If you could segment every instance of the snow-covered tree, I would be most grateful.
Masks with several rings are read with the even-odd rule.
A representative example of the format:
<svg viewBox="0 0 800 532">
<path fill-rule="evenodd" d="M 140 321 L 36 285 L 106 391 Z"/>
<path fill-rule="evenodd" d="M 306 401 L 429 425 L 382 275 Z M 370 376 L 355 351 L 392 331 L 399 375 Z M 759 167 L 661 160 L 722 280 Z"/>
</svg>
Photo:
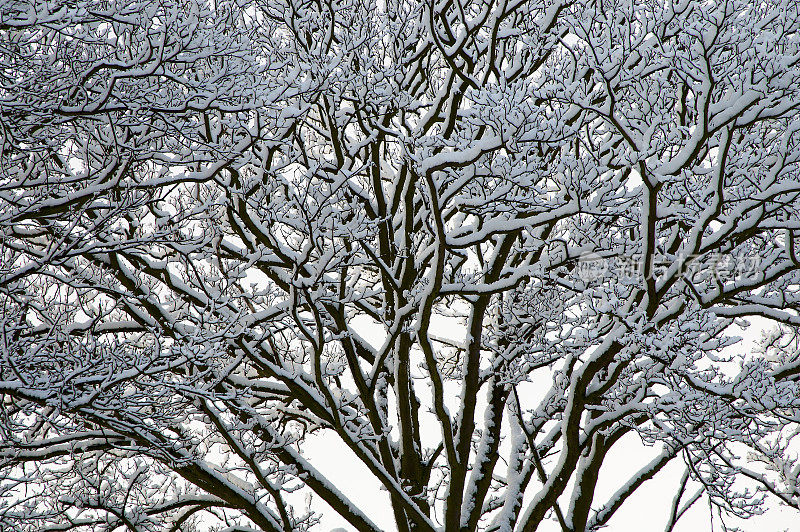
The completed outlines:
<svg viewBox="0 0 800 532">
<path fill-rule="evenodd" d="M 577 532 L 603 529 L 632 495 L 670 466 L 686 469 L 657 518 L 670 529 L 696 500 L 708 501 L 717 516 L 749 517 L 774 503 L 800 507 L 800 464 L 796 439 L 800 418 L 800 6 L 792 0 L 2 0 L 0 15 L 0 530 L 285 531 L 313 529 L 329 511 L 360 531 L 379 531 L 364 493 L 345 490 L 321 472 L 331 455 L 307 452 L 308 438 L 319 438 L 356 459 L 383 493 L 397 531 L 531 531 L 547 527 Z M 626 477 L 607 467 L 609 455 L 634 444 L 641 469 Z M 611 496 L 596 489 L 602 479 L 617 486 Z M 764 336 L 754 347 L 738 337 Z"/>
</svg>

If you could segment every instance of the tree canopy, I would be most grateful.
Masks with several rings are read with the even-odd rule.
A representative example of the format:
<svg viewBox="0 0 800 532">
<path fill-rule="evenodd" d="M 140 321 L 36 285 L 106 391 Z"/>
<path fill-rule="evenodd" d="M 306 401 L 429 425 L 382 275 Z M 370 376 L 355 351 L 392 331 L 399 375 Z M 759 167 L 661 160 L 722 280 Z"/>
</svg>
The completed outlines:
<svg viewBox="0 0 800 532">
<path fill-rule="evenodd" d="M 319 466 L 333 457 L 306 452 L 305 441 L 314 434 L 347 449 L 384 491 L 397 531 L 534 531 L 545 523 L 565 532 L 596 531 L 606 526 L 631 495 L 673 463 L 687 471 L 662 509 L 667 532 L 696 500 L 707 499 L 718 516 L 749 517 L 774 504 L 800 507 L 798 448 L 792 441 L 800 427 L 800 4 L 790 0 L 100 0 L 4 0 L 0 13 L 0 530 L 299 531 L 314 529 L 326 512 L 335 513 L 357 531 L 379 532 L 363 493 L 343 491 Z M 608 455 L 630 440 L 645 445 L 639 472 L 619 479 L 606 467 Z M 609 474 L 618 486 L 610 498 L 595 489 Z M 754 349 L 739 337 L 759 335 Z"/>
</svg>

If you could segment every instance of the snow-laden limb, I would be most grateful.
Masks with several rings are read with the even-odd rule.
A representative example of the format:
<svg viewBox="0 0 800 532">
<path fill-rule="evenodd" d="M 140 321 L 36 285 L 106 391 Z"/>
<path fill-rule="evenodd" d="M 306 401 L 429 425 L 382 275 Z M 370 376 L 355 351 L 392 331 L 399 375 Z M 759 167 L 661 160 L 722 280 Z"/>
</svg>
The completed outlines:
<svg viewBox="0 0 800 532">
<path fill-rule="evenodd" d="M 397 530 L 536 530 L 547 518 L 574 532 L 608 527 L 637 490 L 679 459 L 687 470 L 663 516 L 668 531 L 700 498 L 725 515 L 747 518 L 778 502 L 798 508 L 800 468 L 797 455 L 800 298 L 800 7 L 782 1 L 619 3 L 611 0 L 253 1 L 206 0 L 26 2 L 0 4 L 0 437 L 0 528 L 19 530 L 202 530 L 204 526 L 243 530 L 310 530 L 332 510 L 358 531 L 384 530 L 388 514 Z M 385 494 L 386 509 L 322 474 L 325 459 L 306 451 L 308 435 L 337 441 Z M 628 478 L 618 478 L 609 499 L 597 489 L 612 456 L 634 439 L 661 450 Z M 754 349 L 737 337 L 758 328 L 770 331 Z"/>
</svg>

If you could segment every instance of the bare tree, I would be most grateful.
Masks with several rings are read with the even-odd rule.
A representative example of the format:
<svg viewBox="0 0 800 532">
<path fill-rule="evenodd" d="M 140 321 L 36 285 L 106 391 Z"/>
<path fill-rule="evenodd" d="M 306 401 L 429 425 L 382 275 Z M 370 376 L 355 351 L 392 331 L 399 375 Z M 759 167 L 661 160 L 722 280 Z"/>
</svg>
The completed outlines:
<svg viewBox="0 0 800 532">
<path fill-rule="evenodd" d="M 800 236 L 800 4 L 779 0 L 565 0 L 103 0 L 0 0 L 0 530 L 308 530 L 330 509 L 359 531 L 378 531 L 359 493 L 345 493 L 318 470 L 325 457 L 304 451 L 307 435 L 318 434 L 348 449 L 386 492 L 397 531 L 533 531 L 550 519 L 563 531 L 595 531 L 606 526 L 631 495 L 671 463 L 684 464 L 686 472 L 660 518 L 669 531 L 696 500 L 708 500 L 717 516 L 749 517 L 772 503 L 800 506 L 800 464 L 794 439 L 800 427 Z M 603 467 L 610 453 L 637 440 L 649 446 L 637 473 L 624 479 Z M 759 348 L 749 349 L 736 335 L 767 329 Z M 596 492 L 600 478 L 611 478 L 619 488 L 609 499 Z"/>
</svg>

